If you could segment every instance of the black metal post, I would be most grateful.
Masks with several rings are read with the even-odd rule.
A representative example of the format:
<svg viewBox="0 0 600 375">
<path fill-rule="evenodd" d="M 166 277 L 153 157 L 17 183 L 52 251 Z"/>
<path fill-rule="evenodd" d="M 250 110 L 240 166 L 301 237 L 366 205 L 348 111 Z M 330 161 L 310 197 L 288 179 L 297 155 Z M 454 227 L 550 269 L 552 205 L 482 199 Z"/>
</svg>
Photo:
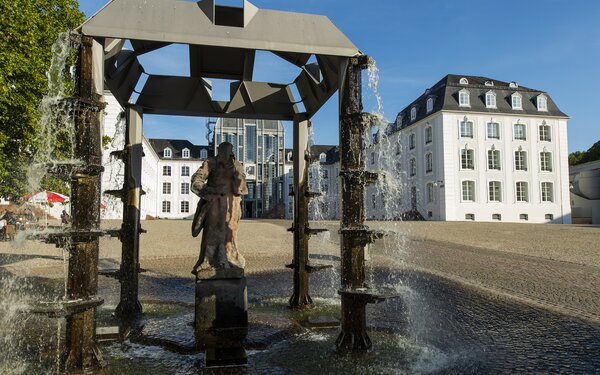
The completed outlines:
<svg viewBox="0 0 600 375">
<path fill-rule="evenodd" d="M 294 220 L 292 229 L 294 234 L 294 254 L 292 266 L 294 273 L 294 290 L 289 302 L 291 308 L 300 309 L 312 306 L 312 300 L 309 294 L 308 249 L 309 236 L 304 229 L 308 227 L 308 208 L 309 202 L 308 193 L 308 171 L 309 161 L 307 156 L 309 155 L 308 144 L 308 130 L 310 123 L 305 114 L 297 114 L 294 120 L 293 139 L 294 203 Z"/>
<path fill-rule="evenodd" d="M 67 281 L 67 296 L 69 300 L 91 300 L 96 296 L 98 280 L 98 264 L 99 242 L 98 237 L 90 234 L 98 231 L 100 225 L 101 167 L 102 154 L 101 143 L 101 112 L 104 104 L 100 102 L 101 96 L 94 78 L 94 41 L 91 37 L 82 36 L 79 48 L 77 95 L 75 114 L 76 140 L 74 155 L 84 163 L 84 167 L 73 174 L 71 184 L 72 232 L 81 234 L 73 237 L 69 248 L 70 254 Z M 65 371 L 86 370 L 101 367 L 103 358 L 95 343 L 96 313 L 95 307 L 89 307 L 82 311 L 66 317 L 66 350 L 62 365 Z"/>
<path fill-rule="evenodd" d="M 362 112 L 361 71 L 368 66 L 369 60 L 366 55 L 349 58 L 340 90 L 340 124 L 341 190 L 342 199 L 341 210 L 341 279 L 342 313 L 341 332 L 336 343 L 338 350 L 343 351 L 365 351 L 371 349 L 371 342 L 366 331 L 366 297 L 359 292 L 366 288 L 365 281 L 364 248 L 372 234 L 365 226 L 364 188 L 367 181 L 367 175 L 363 158 L 364 142 L 364 135 L 368 125 L 367 117 Z"/>
<path fill-rule="evenodd" d="M 125 164 L 125 179 L 123 189 L 123 216 L 120 238 L 122 243 L 122 255 L 119 276 L 121 287 L 120 301 L 115 312 L 121 319 L 128 320 L 137 318 L 144 311 L 139 300 L 139 274 L 140 270 L 139 259 L 140 217 L 142 182 L 142 159 L 143 155 L 142 140 L 142 109 L 138 106 L 130 105 L 126 110 L 126 144 L 123 160 Z"/>
</svg>

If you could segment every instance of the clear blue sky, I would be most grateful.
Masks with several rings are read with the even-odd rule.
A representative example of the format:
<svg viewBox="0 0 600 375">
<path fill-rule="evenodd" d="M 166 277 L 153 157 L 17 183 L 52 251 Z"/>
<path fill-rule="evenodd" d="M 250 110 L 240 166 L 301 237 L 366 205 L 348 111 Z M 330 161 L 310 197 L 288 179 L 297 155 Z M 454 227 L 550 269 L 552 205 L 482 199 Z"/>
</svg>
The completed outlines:
<svg viewBox="0 0 600 375">
<path fill-rule="evenodd" d="M 425 1 L 391 0 L 253 0 L 253 4 L 260 8 L 292 11 L 326 15 L 348 36 L 361 51 L 375 58 L 380 70 L 380 90 L 386 117 L 391 118 L 424 91 L 448 73 L 485 76 L 504 81 L 515 81 L 522 85 L 548 92 L 562 111 L 570 116 L 568 137 L 570 151 L 586 150 L 600 138 L 599 94 L 600 78 L 600 0 L 515 0 L 493 1 L 471 0 L 429 0 Z M 148 137 L 181 138 L 205 144 L 204 119 L 187 117 L 145 116 L 145 132 Z M 184 48 L 170 47 L 168 53 L 151 53 L 142 62 L 150 73 L 187 74 L 189 68 Z M 323 144 L 337 144 L 337 94 L 313 118 L 317 142 Z M 276 58 L 261 53 L 254 79 L 291 82 L 293 70 Z M 89 17 L 105 4 L 106 0 L 80 0 L 81 8 Z M 367 97 L 366 110 L 374 106 L 373 95 Z M 220 3 L 239 3 L 241 0 L 221 0 Z"/>
</svg>

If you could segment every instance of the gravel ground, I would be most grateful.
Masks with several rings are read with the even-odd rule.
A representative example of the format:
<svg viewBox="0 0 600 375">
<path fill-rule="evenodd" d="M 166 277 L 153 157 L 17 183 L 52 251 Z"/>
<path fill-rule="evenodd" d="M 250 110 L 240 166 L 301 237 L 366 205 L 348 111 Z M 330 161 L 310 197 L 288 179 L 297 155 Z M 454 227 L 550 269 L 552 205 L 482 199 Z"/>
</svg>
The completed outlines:
<svg viewBox="0 0 600 375">
<path fill-rule="evenodd" d="M 451 222 L 368 222 L 369 227 L 397 233 L 370 247 L 373 264 L 418 270 L 468 285 L 569 314 L 600 321 L 600 256 L 599 227 L 567 225 Z M 166 276 L 192 279 L 190 271 L 198 255 L 199 239 L 190 236 L 190 221 L 174 220 L 143 221 L 141 226 L 149 232 L 141 236 L 141 266 L 148 270 L 147 275 L 157 277 Z M 285 270 L 283 265 L 290 263 L 292 255 L 292 235 L 286 230 L 292 223 L 282 220 L 243 220 L 240 226 L 239 241 L 242 253 L 247 258 L 247 274 Z M 0 268 L 13 274 L 57 279 L 64 277 L 63 252 L 51 245 L 33 241 L 17 241 L 16 243 L 0 242 Z M 318 258 L 335 261 L 339 256 L 338 222 L 316 222 L 313 227 L 328 227 L 331 232 L 311 238 L 310 248 L 314 263 Z M 121 246 L 117 239 L 104 237 L 101 241 L 100 268 L 117 268 L 120 260 Z M 120 221 L 106 221 L 101 224 L 105 228 L 118 228 Z"/>
</svg>

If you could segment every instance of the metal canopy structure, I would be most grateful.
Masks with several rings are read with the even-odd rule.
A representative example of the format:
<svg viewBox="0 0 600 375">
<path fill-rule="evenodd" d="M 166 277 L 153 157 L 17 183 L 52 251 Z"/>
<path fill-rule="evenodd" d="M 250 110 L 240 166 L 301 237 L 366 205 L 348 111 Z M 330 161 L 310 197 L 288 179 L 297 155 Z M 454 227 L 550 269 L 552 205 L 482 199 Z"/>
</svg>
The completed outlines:
<svg viewBox="0 0 600 375">
<path fill-rule="evenodd" d="M 113 0 L 77 29 L 81 34 L 92 37 L 104 47 L 105 83 L 123 107 L 129 102 L 144 72 L 139 56 L 172 44 L 188 44 L 190 72 L 188 77 L 149 75 L 135 102 L 147 114 L 257 118 L 279 120 L 293 120 L 295 115 L 302 112 L 311 118 L 337 90 L 344 60 L 361 53 L 346 36 L 325 16 L 259 9 L 245 0 L 242 7 L 223 6 L 212 0 L 195 2 L 172 0 Z M 269 51 L 297 67 L 299 72 L 294 82 L 289 83 L 253 81 L 256 51 Z M 230 79 L 230 101 L 213 100 L 210 79 Z M 128 39 L 134 50 L 122 49 Z M 295 85 L 300 97 L 294 98 L 292 85 Z M 309 63 L 313 55 L 317 62 Z"/>
<path fill-rule="evenodd" d="M 365 136 L 373 117 L 362 112 L 361 74 L 371 63 L 327 17 L 258 9 L 246 0 L 241 7 L 223 6 L 212 0 L 195 2 L 176 0 L 113 0 L 72 33 L 72 42 L 78 53 L 75 123 L 76 132 L 75 155 L 85 163 L 71 175 L 73 231 L 68 233 L 70 248 L 67 293 L 72 299 L 89 301 L 84 309 L 67 318 L 65 353 L 62 366 L 66 370 L 85 370 L 99 367 L 103 362 L 95 340 L 95 310 L 97 297 L 99 238 L 101 234 L 99 205 L 101 193 L 121 197 L 124 207 L 123 223 L 117 234 L 122 243 L 121 267 L 115 274 L 121 284 L 121 297 L 116 312 L 125 326 L 143 312 L 138 297 L 139 252 L 142 157 L 143 114 L 155 114 L 293 120 L 294 195 L 294 253 L 293 257 L 294 287 L 289 306 L 300 309 L 313 304 L 309 294 L 309 274 L 326 266 L 310 263 L 308 255 L 308 237 L 324 230 L 308 227 L 308 201 L 320 193 L 308 191 L 308 166 L 311 159 L 308 138 L 310 119 L 333 94 L 339 90 L 340 181 L 342 194 L 340 231 L 342 320 L 340 333 L 336 345 L 341 352 L 364 352 L 372 347 L 367 332 L 365 305 L 387 299 L 365 283 L 364 246 L 382 235 L 364 225 L 364 187 L 376 179 L 377 175 L 365 171 L 363 152 Z M 124 149 L 111 153 L 125 162 L 125 181 L 121 190 L 101 191 L 102 151 L 101 147 L 103 95 L 106 86 L 125 109 L 126 142 Z M 190 72 L 186 77 L 147 74 L 140 62 L 139 56 L 175 43 L 188 45 Z M 256 51 L 268 51 L 291 63 L 300 73 L 291 83 L 257 82 L 253 80 Z M 231 79 L 229 101 L 213 100 L 211 79 Z M 131 42 L 132 50 L 123 49 L 127 41 Z M 300 97 L 294 98 L 294 86 Z"/>
</svg>

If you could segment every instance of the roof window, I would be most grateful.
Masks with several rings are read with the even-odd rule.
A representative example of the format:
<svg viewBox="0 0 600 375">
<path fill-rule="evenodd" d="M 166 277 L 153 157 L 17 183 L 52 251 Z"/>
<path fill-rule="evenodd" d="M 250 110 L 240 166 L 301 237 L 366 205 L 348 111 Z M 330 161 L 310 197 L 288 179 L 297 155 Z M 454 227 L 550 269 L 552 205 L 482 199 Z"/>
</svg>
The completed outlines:
<svg viewBox="0 0 600 375">
<path fill-rule="evenodd" d="M 463 77 L 459 80 L 459 84 L 463 85 L 467 85 L 469 83 L 467 79 L 468 78 Z"/>
</svg>

